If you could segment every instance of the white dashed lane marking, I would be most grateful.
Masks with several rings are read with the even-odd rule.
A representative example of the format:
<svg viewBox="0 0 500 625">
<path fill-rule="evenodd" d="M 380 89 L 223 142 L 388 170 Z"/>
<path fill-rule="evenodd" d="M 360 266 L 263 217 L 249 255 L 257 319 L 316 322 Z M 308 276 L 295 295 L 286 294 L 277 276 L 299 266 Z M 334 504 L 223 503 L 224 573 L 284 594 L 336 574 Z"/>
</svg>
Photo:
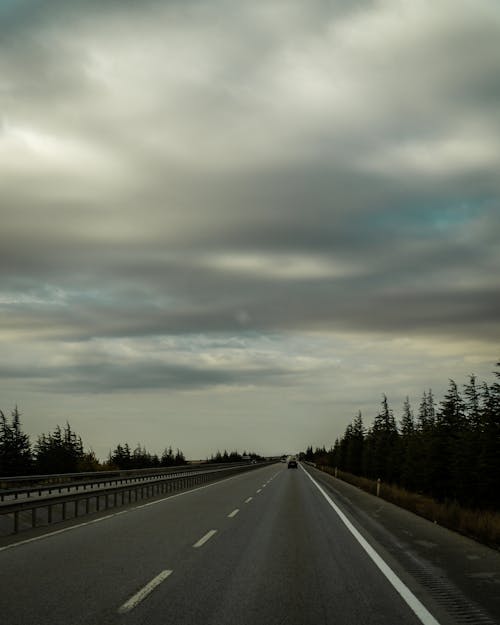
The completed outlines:
<svg viewBox="0 0 500 625">
<path fill-rule="evenodd" d="M 193 543 L 193 548 L 198 548 L 202 546 L 209 540 L 217 533 L 217 530 L 211 530 L 208 532 L 194 544 Z"/>
<path fill-rule="evenodd" d="M 154 578 L 145 586 L 135 594 L 119 608 L 118 612 L 121 614 L 127 613 L 133 609 L 140 603 L 158 586 L 168 577 L 172 574 L 173 570 L 164 570 Z"/>
</svg>

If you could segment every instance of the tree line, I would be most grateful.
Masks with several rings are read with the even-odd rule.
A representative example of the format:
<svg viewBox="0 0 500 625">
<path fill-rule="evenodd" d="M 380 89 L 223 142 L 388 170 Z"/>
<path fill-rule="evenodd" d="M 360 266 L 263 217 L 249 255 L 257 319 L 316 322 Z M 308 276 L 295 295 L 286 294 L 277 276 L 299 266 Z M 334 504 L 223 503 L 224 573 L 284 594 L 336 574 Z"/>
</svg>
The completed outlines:
<svg viewBox="0 0 500 625">
<path fill-rule="evenodd" d="M 181 465 L 187 462 L 182 451 L 178 449 L 174 452 L 171 446 L 165 448 L 161 456 L 149 453 L 140 443 L 133 450 L 128 443 L 118 445 L 109 454 L 106 462 L 100 462 L 92 450 L 85 450 L 81 437 L 74 432 L 69 423 L 62 427 L 57 425 L 53 432 L 39 435 L 34 445 L 31 444 L 29 436 L 23 432 L 20 419 L 21 415 L 17 406 L 11 412 L 9 417 L 0 409 L 0 476 L 12 476 L 36 474 L 68 473 L 118 469 L 122 470 Z"/>
<path fill-rule="evenodd" d="M 260 455 L 254 452 L 247 453 L 246 450 L 241 454 L 236 450 L 229 452 L 225 449 L 224 452 L 217 451 L 215 455 L 213 453 L 207 460 L 208 463 L 227 463 L 240 462 L 246 460 L 259 460 L 263 458 Z"/>
<path fill-rule="evenodd" d="M 432 390 L 424 392 L 415 415 L 408 396 L 404 402 L 399 419 L 397 421 L 384 393 L 380 409 L 369 428 L 364 426 L 362 415 L 360 411 L 330 449 L 308 447 L 302 455 L 304 459 L 331 466 L 353 474 L 394 484 L 412 491 L 428 495 L 440 501 L 455 501 L 466 507 L 493 509 L 500 509 L 500 371 L 496 370 L 496 382 L 489 385 L 485 382 L 479 383 L 475 375 L 471 375 L 461 391 L 454 380 L 450 380 L 446 395 L 437 405 Z"/>
</svg>

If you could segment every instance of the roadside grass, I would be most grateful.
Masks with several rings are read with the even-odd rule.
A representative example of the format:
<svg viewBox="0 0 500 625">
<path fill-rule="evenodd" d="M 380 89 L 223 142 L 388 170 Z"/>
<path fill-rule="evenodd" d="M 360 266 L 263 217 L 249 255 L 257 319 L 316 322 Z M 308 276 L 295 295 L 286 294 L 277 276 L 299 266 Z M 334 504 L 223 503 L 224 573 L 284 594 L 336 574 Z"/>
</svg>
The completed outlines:
<svg viewBox="0 0 500 625">
<path fill-rule="evenodd" d="M 467 509 L 461 506 L 455 501 L 439 502 L 427 496 L 409 491 L 398 486 L 380 483 L 380 497 L 431 521 L 448 528 L 496 549 L 500 549 L 500 513 L 492 511 Z M 337 471 L 336 477 L 361 489 L 376 496 L 377 490 L 377 481 L 340 471 Z M 335 468 L 322 465 L 317 468 L 335 477 Z"/>
</svg>

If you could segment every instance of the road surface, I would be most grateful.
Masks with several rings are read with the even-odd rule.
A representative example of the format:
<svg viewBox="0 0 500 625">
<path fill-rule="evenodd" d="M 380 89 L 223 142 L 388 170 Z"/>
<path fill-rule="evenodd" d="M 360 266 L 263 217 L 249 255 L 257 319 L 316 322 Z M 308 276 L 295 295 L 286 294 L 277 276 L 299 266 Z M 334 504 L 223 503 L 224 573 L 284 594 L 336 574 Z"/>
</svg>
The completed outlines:
<svg viewBox="0 0 500 625">
<path fill-rule="evenodd" d="M 413 575 L 397 557 L 397 548 L 392 552 L 360 523 L 367 514 L 365 509 L 354 510 L 353 500 L 336 491 L 335 480 L 310 469 L 289 469 L 283 464 L 276 464 L 192 490 L 99 517 L 86 518 L 73 525 L 61 526 L 0 543 L 0 619 L 3 625 L 104 625 L 108 624 L 247 625 L 450 625 L 454 623 L 490 624 L 495 622 L 450 579 L 443 585 L 453 604 L 463 602 L 462 609 L 454 612 L 425 581 Z M 497 609 L 493 591 L 489 609 Z M 476 620 L 460 620 L 461 616 L 472 615 Z"/>
</svg>

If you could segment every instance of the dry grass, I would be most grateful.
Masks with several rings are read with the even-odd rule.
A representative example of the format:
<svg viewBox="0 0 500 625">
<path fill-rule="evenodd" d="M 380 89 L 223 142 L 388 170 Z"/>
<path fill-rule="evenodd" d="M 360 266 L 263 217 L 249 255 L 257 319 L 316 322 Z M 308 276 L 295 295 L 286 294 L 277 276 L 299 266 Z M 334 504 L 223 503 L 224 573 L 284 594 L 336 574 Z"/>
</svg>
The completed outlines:
<svg viewBox="0 0 500 625">
<path fill-rule="evenodd" d="M 455 502 L 449 502 L 441 503 L 429 497 L 409 491 L 397 486 L 382 483 L 380 489 L 380 497 L 390 502 L 436 523 L 467 536 L 496 549 L 500 549 L 500 513 L 492 511 L 465 509 Z M 377 481 L 338 471 L 337 477 L 375 496 L 377 488 Z M 335 475 L 334 469 L 326 466 L 317 466 L 324 472 Z"/>
</svg>

